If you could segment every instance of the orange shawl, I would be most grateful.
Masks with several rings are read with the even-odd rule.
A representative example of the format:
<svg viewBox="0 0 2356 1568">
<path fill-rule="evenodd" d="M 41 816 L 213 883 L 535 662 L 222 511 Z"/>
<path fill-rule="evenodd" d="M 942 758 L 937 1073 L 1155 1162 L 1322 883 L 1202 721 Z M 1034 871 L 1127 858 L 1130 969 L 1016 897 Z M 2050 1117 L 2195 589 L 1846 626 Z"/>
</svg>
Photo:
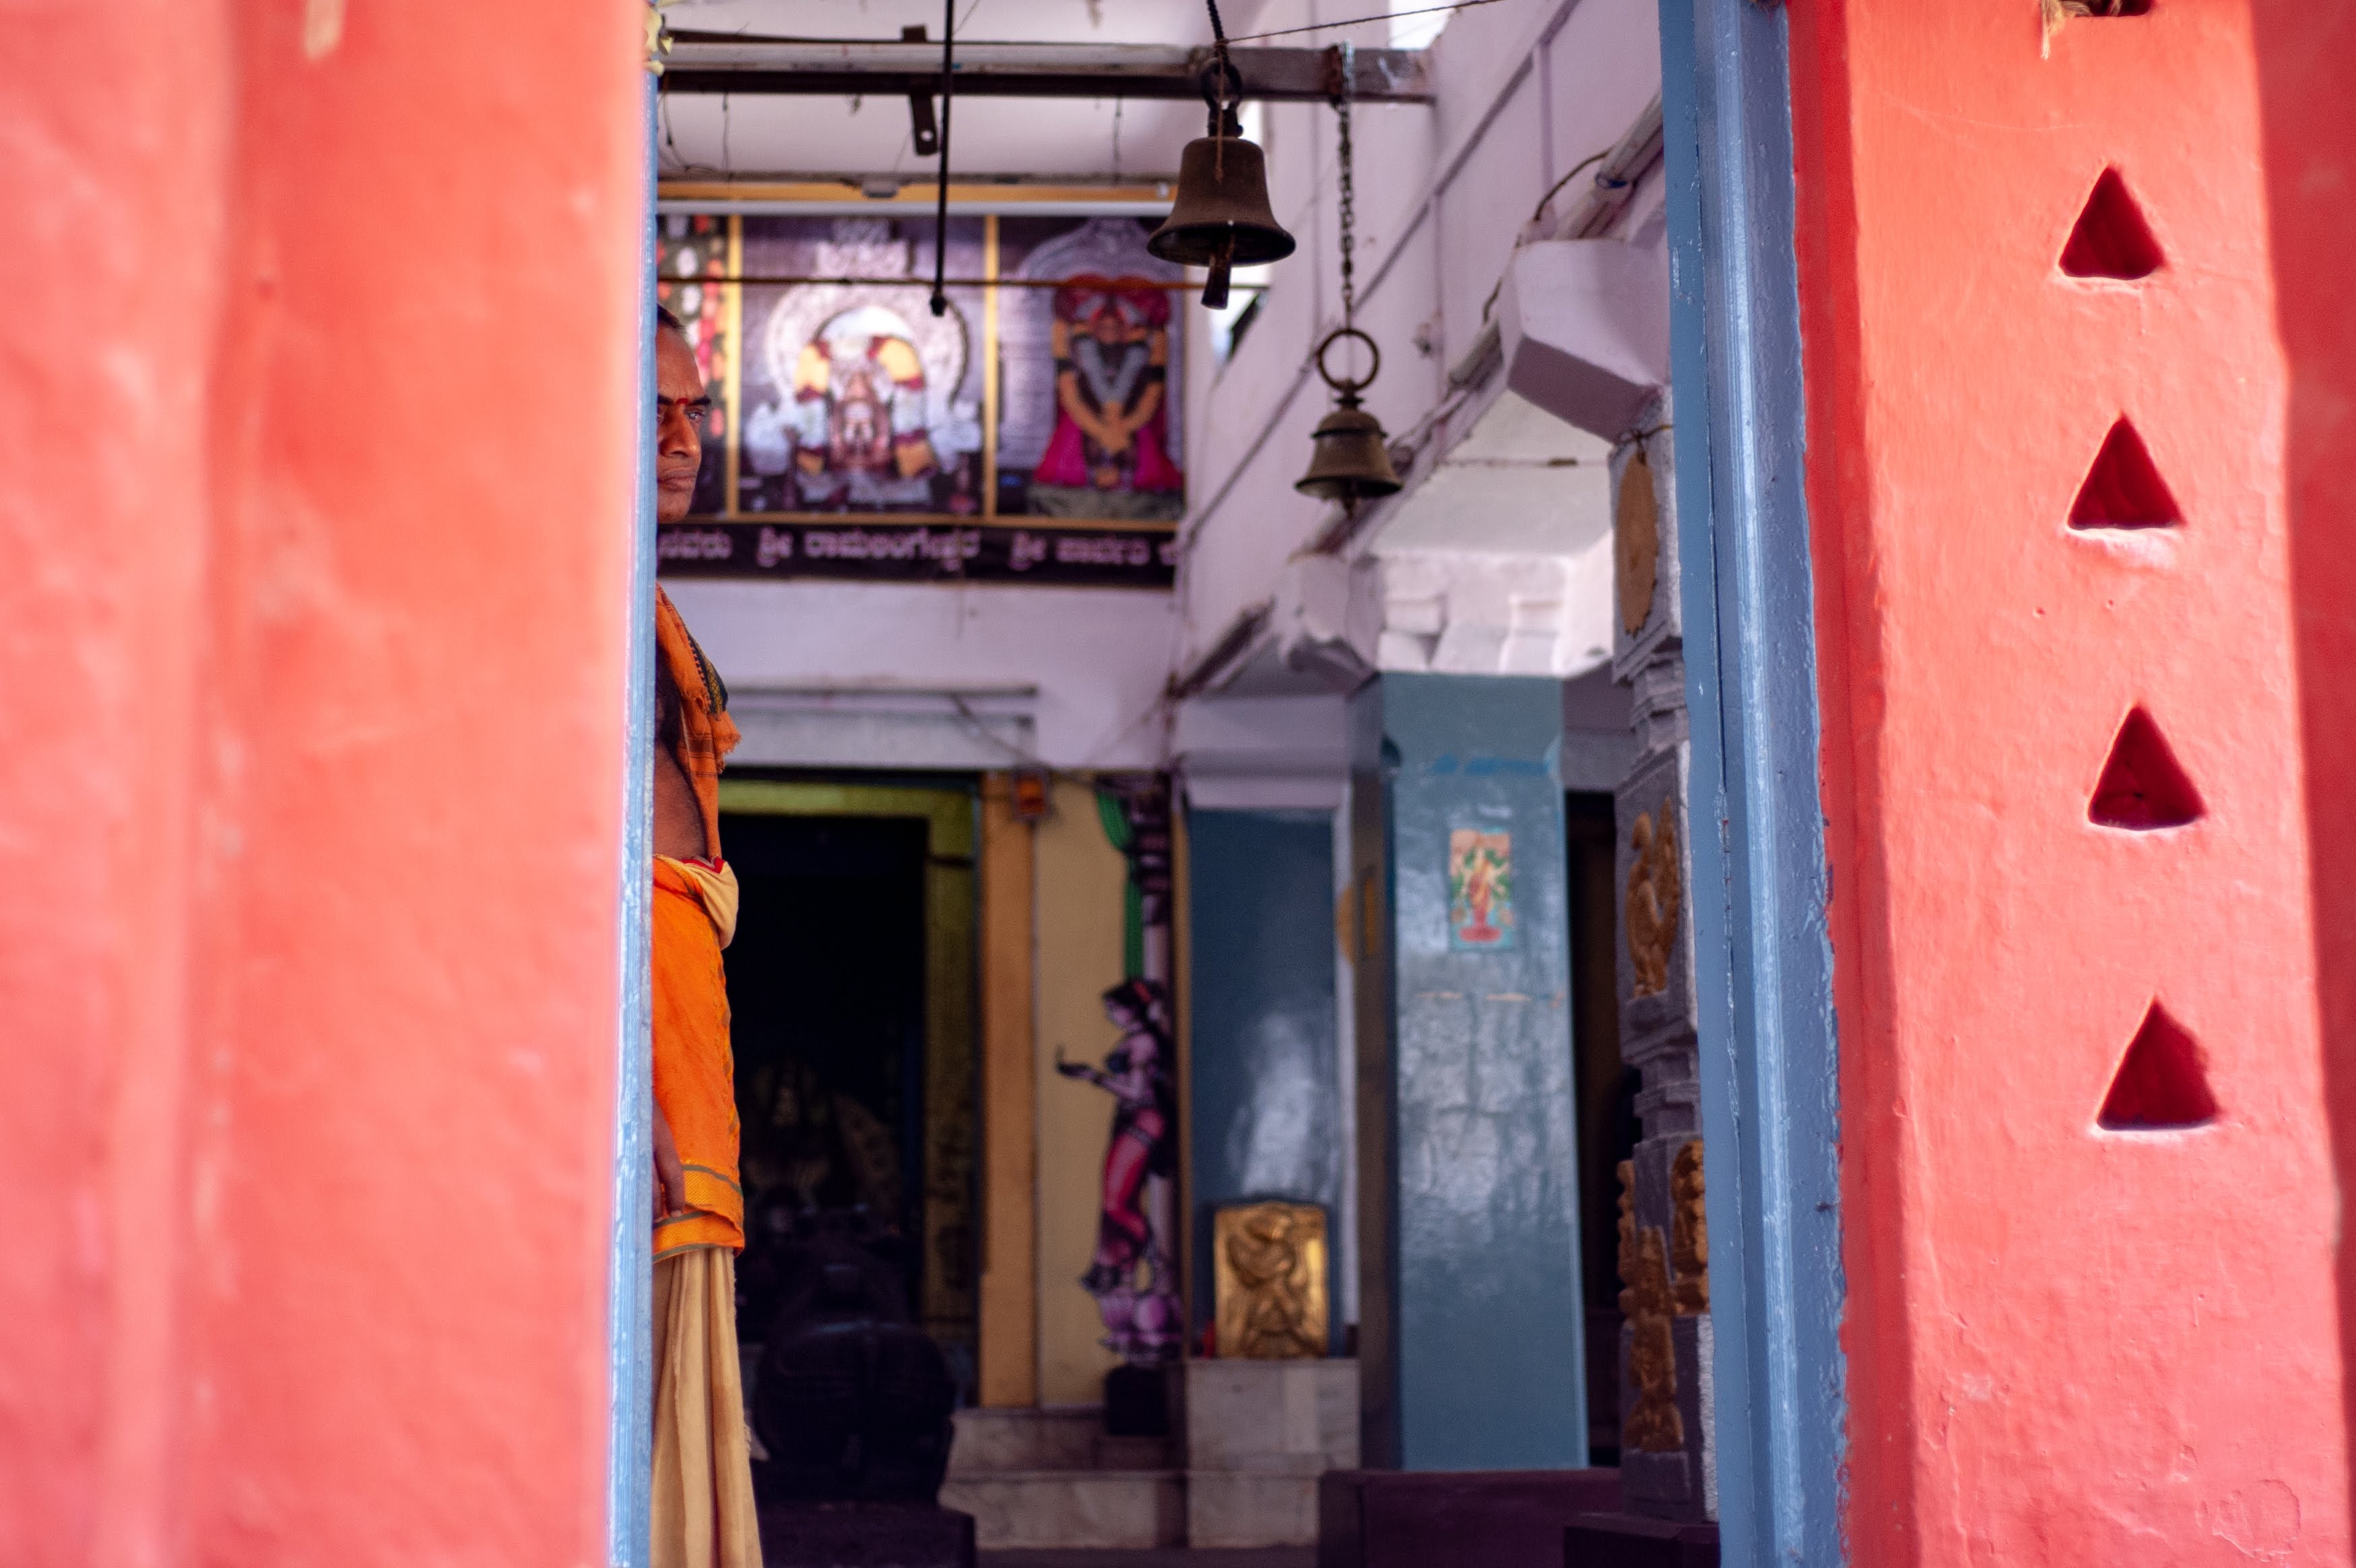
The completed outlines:
<svg viewBox="0 0 2356 1568">
<path fill-rule="evenodd" d="M 717 784 L 726 755 L 738 745 L 740 734 L 726 711 L 727 687 L 692 637 L 667 594 L 657 586 L 656 622 L 659 656 L 666 660 L 681 702 L 681 737 L 675 754 L 695 791 L 704 820 L 707 855 L 716 863 L 722 858 Z"/>
<path fill-rule="evenodd" d="M 652 952 L 653 1088 L 684 1165 L 689 1211 L 657 1221 L 654 1240 L 656 1258 L 701 1244 L 743 1249 L 744 1201 L 738 1176 L 739 1137 L 726 983 L 720 952 L 734 918 L 734 877 L 720 863 L 717 781 L 724 757 L 739 736 L 725 711 L 726 689 L 659 586 L 656 604 L 659 656 L 666 660 L 681 702 L 680 738 L 676 754 L 696 793 L 704 821 L 711 868 L 656 857 L 653 867 Z"/>
</svg>

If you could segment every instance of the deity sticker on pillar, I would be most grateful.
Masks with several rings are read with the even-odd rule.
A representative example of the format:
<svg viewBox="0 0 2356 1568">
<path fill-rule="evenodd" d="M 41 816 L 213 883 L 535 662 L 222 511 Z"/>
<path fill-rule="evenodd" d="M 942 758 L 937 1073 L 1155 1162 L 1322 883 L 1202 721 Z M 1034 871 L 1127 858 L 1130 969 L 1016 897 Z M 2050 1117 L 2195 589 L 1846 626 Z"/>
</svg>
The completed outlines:
<svg viewBox="0 0 2356 1568">
<path fill-rule="evenodd" d="M 1515 945 L 1511 833 L 1472 828 L 1452 829 L 1450 840 L 1450 949 L 1458 951 L 1491 951 L 1509 950 Z"/>
</svg>

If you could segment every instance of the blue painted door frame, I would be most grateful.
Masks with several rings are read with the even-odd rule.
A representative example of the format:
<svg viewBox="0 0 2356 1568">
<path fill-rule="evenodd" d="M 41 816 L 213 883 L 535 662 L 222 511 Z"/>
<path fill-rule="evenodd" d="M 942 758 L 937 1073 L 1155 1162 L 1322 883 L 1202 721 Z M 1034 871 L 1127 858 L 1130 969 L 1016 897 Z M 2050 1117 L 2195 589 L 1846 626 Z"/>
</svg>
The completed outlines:
<svg viewBox="0 0 2356 1568">
<path fill-rule="evenodd" d="M 616 1108 L 609 1270 L 609 1465 L 607 1483 L 610 1568 L 645 1568 L 650 1551 L 651 1412 L 651 1144 L 650 944 L 655 538 L 654 323 L 656 243 L 652 215 L 656 174 L 656 85 L 648 75 L 645 102 L 646 226 L 637 318 L 640 324 L 639 409 L 645 433 L 639 446 L 627 604 L 625 835 L 620 864 L 618 963 L 621 1007 L 616 1036 Z"/>
<path fill-rule="evenodd" d="M 1837 1334 L 1843 1299 L 1838 1205 L 1837 1039 L 1830 983 L 1813 595 L 1804 478 L 1804 409 L 1794 228 L 1787 24 L 1783 10 L 1751 0 L 1660 0 L 1672 300 L 1672 356 L 1686 666 L 1691 727 L 1690 846 L 1713 1316 L 1722 1561 L 1731 1568 L 1842 1563 L 1840 1478 L 1845 1449 L 1845 1368 Z"/>
</svg>

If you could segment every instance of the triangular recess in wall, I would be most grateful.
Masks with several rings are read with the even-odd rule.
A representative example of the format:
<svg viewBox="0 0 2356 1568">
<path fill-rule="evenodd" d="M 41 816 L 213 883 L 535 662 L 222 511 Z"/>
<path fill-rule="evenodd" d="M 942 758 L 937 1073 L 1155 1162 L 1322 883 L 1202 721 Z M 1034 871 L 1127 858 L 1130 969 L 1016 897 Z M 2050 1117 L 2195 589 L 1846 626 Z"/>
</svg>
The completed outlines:
<svg viewBox="0 0 2356 1568">
<path fill-rule="evenodd" d="M 2215 1121 L 2219 1110 L 2197 1041 L 2154 1001 L 2118 1068 L 2098 1117 L 2098 1125 L 2108 1130 L 2151 1130 L 2197 1127 Z"/>
<path fill-rule="evenodd" d="M 2180 510 L 2141 438 L 2128 420 L 2122 416 L 2112 425 L 2073 502 L 2069 523 L 2074 529 L 2141 529 L 2177 526 L 2181 521 Z"/>
<path fill-rule="evenodd" d="M 2134 281 L 2149 275 L 2162 265 L 2165 259 L 2143 213 L 2115 169 L 2106 168 L 2097 180 L 2062 252 L 2061 266 L 2065 274 L 2075 277 Z"/>
<path fill-rule="evenodd" d="M 2199 819 L 2205 811 L 2200 795 L 2157 725 L 2140 706 L 2131 711 L 2118 732 L 2088 807 L 2088 819 L 2098 825 L 2140 832 L 2184 826 Z"/>
</svg>

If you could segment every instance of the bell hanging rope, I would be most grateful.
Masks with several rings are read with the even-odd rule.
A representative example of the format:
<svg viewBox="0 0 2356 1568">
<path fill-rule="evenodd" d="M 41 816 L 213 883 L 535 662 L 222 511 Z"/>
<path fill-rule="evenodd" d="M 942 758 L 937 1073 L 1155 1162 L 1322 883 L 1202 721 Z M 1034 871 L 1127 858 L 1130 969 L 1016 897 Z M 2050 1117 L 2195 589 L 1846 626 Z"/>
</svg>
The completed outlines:
<svg viewBox="0 0 2356 1568">
<path fill-rule="evenodd" d="M 1337 403 L 1312 432 L 1312 458 L 1308 471 L 1295 485 L 1302 493 L 1342 503 L 1346 514 L 1354 515 L 1360 502 L 1396 493 L 1403 487 L 1388 454 L 1386 435 L 1376 417 L 1362 408 L 1359 394 L 1375 381 L 1380 367 L 1380 350 L 1371 337 L 1355 327 L 1354 183 L 1349 89 L 1354 70 L 1354 45 L 1344 44 L 1333 51 L 1333 102 L 1337 116 L 1342 301 L 1344 323 L 1321 341 L 1315 356 L 1316 371 L 1336 395 Z M 1370 357 L 1369 368 L 1361 378 L 1336 377 L 1326 362 L 1332 347 L 1347 338 L 1364 344 Z"/>
<path fill-rule="evenodd" d="M 946 292 L 946 252 L 950 159 L 949 137 L 951 107 L 955 79 L 954 56 L 954 30 L 956 19 L 956 0 L 944 0 L 945 11 L 939 115 L 936 139 L 939 156 L 937 181 L 936 246 L 934 274 L 928 303 L 931 315 L 937 318 L 943 317 L 949 306 Z"/>
<path fill-rule="evenodd" d="M 1268 196 L 1264 154 L 1257 145 L 1244 138 L 1236 108 L 1242 97 L 1242 78 L 1231 62 L 1215 0 L 1207 0 L 1215 36 L 1214 57 L 1203 78 L 1204 95 L 1210 111 L 1206 135 L 1190 142 L 1182 153 L 1178 185 L 1172 211 L 1147 242 L 1149 252 L 1160 259 L 1210 271 L 1201 299 L 1205 307 L 1221 308 L 1227 303 L 1231 268 L 1280 261 L 1295 250 L 1295 240 L 1276 221 Z"/>
</svg>

